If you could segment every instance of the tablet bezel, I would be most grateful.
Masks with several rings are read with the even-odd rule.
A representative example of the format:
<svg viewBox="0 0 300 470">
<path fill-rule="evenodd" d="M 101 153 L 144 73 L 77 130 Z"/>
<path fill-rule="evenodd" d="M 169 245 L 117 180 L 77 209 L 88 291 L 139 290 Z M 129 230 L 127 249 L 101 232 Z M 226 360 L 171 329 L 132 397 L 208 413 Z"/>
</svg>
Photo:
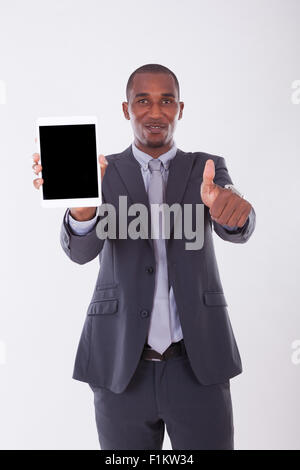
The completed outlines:
<svg viewBox="0 0 300 470">
<path fill-rule="evenodd" d="M 37 151 L 40 156 L 40 163 L 42 166 L 42 158 L 40 144 L 40 136 L 39 127 L 42 126 L 67 125 L 82 124 L 91 124 L 95 125 L 96 143 L 96 154 L 95 156 L 97 164 L 97 175 L 98 191 L 99 197 L 93 198 L 58 199 L 44 199 L 43 189 L 43 185 L 40 186 L 40 198 L 41 206 L 47 208 L 68 207 L 95 207 L 100 206 L 102 202 L 101 181 L 101 170 L 98 158 L 98 131 L 97 133 L 98 124 L 96 116 L 70 116 L 66 117 L 39 117 L 36 121 L 36 139 Z M 41 169 L 41 177 L 43 178 Z"/>
</svg>

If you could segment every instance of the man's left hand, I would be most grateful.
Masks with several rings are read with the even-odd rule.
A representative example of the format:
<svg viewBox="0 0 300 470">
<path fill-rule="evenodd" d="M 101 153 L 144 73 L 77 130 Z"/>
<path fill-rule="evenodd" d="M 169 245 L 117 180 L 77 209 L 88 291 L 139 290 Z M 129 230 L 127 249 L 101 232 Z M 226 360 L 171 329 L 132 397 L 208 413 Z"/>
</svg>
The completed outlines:
<svg viewBox="0 0 300 470">
<path fill-rule="evenodd" d="M 200 190 L 201 197 L 204 204 L 210 208 L 210 214 L 212 219 L 216 222 L 222 225 L 226 225 L 230 227 L 242 227 L 245 223 L 253 206 L 248 201 L 228 189 L 223 188 L 215 183 L 214 184 L 215 170 L 214 161 L 210 159 L 206 161 L 206 163 L 203 174 L 203 179 Z"/>
</svg>

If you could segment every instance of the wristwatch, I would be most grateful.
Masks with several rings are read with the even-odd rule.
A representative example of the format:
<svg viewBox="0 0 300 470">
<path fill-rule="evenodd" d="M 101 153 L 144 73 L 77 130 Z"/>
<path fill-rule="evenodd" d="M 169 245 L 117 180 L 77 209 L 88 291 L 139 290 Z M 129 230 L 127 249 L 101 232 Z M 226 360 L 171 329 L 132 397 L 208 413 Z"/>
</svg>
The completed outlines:
<svg viewBox="0 0 300 470">
<path fill-rule="evenodd" d="M 245 196 L 240 192 L 238 191 L 236 187 L 232 184 L 227 184 L 223 187 L 226 189 L 230 189 L 233 192 L 239 196 L 243 198 Z"/>
</svg>

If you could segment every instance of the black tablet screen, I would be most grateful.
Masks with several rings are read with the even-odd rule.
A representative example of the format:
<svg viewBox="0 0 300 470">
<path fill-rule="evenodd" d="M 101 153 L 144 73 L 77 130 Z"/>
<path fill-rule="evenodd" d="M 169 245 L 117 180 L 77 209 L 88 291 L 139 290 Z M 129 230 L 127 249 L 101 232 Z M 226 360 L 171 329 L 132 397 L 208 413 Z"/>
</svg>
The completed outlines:
<svg viewBox="0 0 300 470">
<path fill-rule="evenodd" d="M 43 187 L 43 191 L 44 199 L 50 200 L 55 199 L 91 198 L 98 197 L 97 163 L 96 135 L 94 124 L 77 124 L 73 125 L 48 125 L 39 127 L 40 137 L 42 176 L 44 180 Z"/>
</svg>

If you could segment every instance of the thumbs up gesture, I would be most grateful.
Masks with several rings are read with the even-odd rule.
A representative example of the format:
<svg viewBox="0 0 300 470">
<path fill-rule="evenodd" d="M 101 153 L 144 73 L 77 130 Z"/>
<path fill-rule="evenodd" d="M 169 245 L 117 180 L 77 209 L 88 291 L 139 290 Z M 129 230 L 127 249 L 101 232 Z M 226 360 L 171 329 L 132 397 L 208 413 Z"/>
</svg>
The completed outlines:
<svg viewBox="0 0 300 470">
<path fill-rule="evenodd" d="M 214 183 L 215 173 L 215 167 L 213 159 L 207 159 L 203 173 L 203 180 L 200 188 L 200 192 L 203 203 L 210 208 L 210 215 L 213 220 L 222 225 L 226 225 L 230 227 L 242 227 L 245 223 L 251 210 L 252 206 L 248 201 L 233 192 L 229 189 L 226 189 Z"/>
</svg>

